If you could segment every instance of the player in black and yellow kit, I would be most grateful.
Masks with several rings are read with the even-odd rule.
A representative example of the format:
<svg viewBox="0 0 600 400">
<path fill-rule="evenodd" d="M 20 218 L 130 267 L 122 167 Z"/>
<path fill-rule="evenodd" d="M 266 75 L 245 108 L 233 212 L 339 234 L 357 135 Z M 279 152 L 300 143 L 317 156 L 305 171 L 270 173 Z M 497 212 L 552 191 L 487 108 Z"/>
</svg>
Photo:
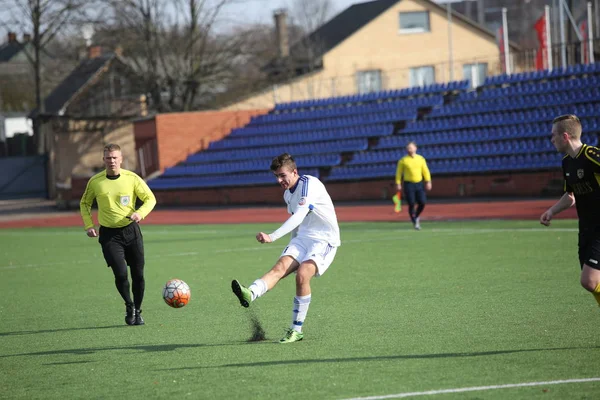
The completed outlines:
<svg viewBox="0 0 600 400">
<path fill-rule="evenodd" d="M 576 115 L 564 115 L 554 119 L 553 124 L 551 141 L 559 152 L 566 154 L 562 162 L 562 166 L 565 183 L 565 193 L 560 200 L 541 216 L 540 222 L 548 227 L 553 216 L 570 207 L 576 205 L 579 222 L 579 260 L 582 271 L 581 276 L 581 284 L 584 288 L 592 293 L 600 306 L 600 149 L 581 143 L 582 126 Z"/>
<path fill-rule="evenodd" d="M 397 186 L 397 190 L 404 192 L 405 199 L 408 204 L 408 212 L 415 229 L 420 230 L 420 216 L 425 207 L 426 199 L 425 190 L 430 191 L 432 188 L 431 175 L 424 157 L 420 155 L 416 154 L 417 147 L 415 142 L 409 142 L 406 147 L 407 155 L 400 159 L 397 164 L 395 181 Z M 416 212 L 414 207 L 416 202 L 418 205 Z"/>
<path fill-rule="evenodd" d="M 144 253 L 143 238 L 138 223 L 149 214 L 156 204 L 156 199 L 144 180 L 134 173 L 121 168 L 122 158 L 120 147 L 114 143 L 104 147 L 103 159 L 106 169 L 91 178 L 81 199 L 80 210 L 88 237 L 98 237 L 106 263 L 113 271 L 117 288 L 126 305 L 126 313 L 125 322 L 129 325 L 143 325 L 144 321 L 141 315 L 141 306 L 145 290 L 144 271 Z M 99 233 L 95 229 L 91 214 L 91 207 L 95 199 L 98 206 Z M 127 264 L 131 270 L 133 302 L 130 293 L 130 285 L 128 279 Z M 136 211 L 135 207 L 138 197 L 144 204 Z"/>
</svg>

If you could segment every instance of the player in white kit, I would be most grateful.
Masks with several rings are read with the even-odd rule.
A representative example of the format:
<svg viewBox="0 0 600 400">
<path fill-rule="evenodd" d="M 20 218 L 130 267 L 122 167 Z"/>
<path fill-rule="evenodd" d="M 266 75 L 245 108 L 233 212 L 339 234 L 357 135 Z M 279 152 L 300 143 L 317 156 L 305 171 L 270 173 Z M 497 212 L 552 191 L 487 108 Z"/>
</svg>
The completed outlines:
<svg viewBox="0 0 600 400">
<path fill-rule="evenodd" d="M 302 328 L 311 299 L 310 281 L 312 277 L 323 275 L 330 266 L 341 243 L 336 214 L 332 201 L 322 182 L 316 177 L 298 174 L 296 163 L 291 155 L 285 153 L 273 159 L 270 169 L 275 175 L 280 186 L 285 189 L 284 197 L 290 217 L 280 228 L 270 234 L 259 232 L 255 238 L 261 243 L 271 243 L 291 232 L 291 239 L 279 259 L 268 273 L 254 281 L 247 289 L 236 280 L 232 280 L 232 289 L 243 307 L 249 307 L 250 303 L 270 290 L 282 279 L 294 272 L 296 273 L 296 295 L 294 299 L 291 327 L 279 343 L 292 343 L 303 339 Z"/>
</svg>

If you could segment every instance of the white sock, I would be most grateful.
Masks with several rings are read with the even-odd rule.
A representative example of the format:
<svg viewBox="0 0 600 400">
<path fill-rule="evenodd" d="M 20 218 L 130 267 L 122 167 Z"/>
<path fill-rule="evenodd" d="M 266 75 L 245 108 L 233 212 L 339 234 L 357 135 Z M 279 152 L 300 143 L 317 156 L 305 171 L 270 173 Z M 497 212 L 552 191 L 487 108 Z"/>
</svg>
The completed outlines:
<svg viewBox="0 0 600 400">
<path fill-rule="evenodd" d="M 252 301 L 263 295 L 267 292 L 267 285 L 265 281 L 261 279 L 256 279 L 249 287 L 252 293 Z"/>
<path fill-rule="evenodd" d="M 292 318 L 292 324 L 291 329 L 301 333 L 304 321 L 306 317 L 309 306 L 311 299 L 311 294 L 304 296 L 294 296 L 294 302 Z"/>
</svg>

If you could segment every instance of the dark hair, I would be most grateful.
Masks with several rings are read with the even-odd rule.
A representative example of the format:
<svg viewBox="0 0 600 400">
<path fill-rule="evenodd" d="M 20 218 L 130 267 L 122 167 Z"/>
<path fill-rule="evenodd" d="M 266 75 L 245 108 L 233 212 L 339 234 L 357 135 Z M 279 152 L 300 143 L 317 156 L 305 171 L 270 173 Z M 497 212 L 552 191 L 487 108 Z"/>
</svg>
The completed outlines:
<svg viewBox="0 0 600 400">
<path fill-rule="evenodd" d="M 289 168 L 292 171 L 296 169 L 297 167 L 294 159 L 291 155 L 287 153 L 284 153 L 274 158 L 273 159 L 270 167 L 271 171 L 275 171 L 285 166 Z"/>
<path fill-rule="evenodd" d="M 579 119 L 576 115 L 572 114 L 566 114 L 558 117 L 554 118 L 553 125 L 556 125 L 556 129 L 561 133 L 565 132 L 569 134 L 570 137 L 575 138 L 580 138 L 582 131 L 582 127 L 581 123 Z"/>
<path fill-rule="evenodd" d="M 412 144 L 413 145 L 416 147 L 417 147 L 417 145 L 415 141 L 409 141 L 406 146 L 408 146 Z"/>
</svg>

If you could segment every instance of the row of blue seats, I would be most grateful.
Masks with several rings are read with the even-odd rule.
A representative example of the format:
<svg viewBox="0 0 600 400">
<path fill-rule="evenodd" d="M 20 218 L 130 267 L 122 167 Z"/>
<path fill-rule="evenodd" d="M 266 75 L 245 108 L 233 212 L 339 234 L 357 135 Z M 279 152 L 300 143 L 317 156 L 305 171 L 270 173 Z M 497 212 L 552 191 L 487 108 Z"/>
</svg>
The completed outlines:
<svg viewBox="0 0 600 400">
<path fill-rule="evenodd" d="M 272 159 L 279 154 L 273 154 L 273 157 L 269 158 L 231 162 L 202 164 L 185 164 L 166 169 L 163 175 L 164 177 L 181 176 L 213 175 L 255 171 L 269 171 Z M 341 161 L 341 154 L 325 154 L 321 155 L 308 155 L 295 157 L 296 164 L 300 168 L 306 168 L 329 167 L 340 165 Z"/>
<path fill-rule="evenodd" d="M 595 89 L 583 90 L 575 92 L 566 92 L 559 95 L 555 94 L 546 94 L 527 96 L 497 98 L 492 100 L 482 100 L 475 102 L 459 102 L 434 109 L 428 116 L 445 116 L 504 111 L 564 105 L 571 105 L 578 104 L 577 108 L 584 111 L 577 111 L 577 114 L 599 115 L 600 103 L 594 104 L 581 104 L 588 103 L 600 102 L 600 88 L 593 88 Z"/>
<path fill-rule="evenodd" d="M 263 136 L 275 134 L 322 130 L 346 127 L 352 127 L 377 124 L 392 123 L 404 120 L 412 120 L 416 118 L 416 111 L 412 114 L 408 114 L 401 110 L 396 111 L 390 111 L 382 113 L 370 114 L 365 114 L 358 116 L 350 116 L 342 118 L 323 119 L 315 121 L 297 122 L 286 124 L 279 124 L 265 125 L 258 127 L 250 127 L 238 128 L 232 131 L 229 137 L 252 136 Z"/>
<path fill-rule="evenodd" d="M 560 168 L 562 156 L 555 153 L 540 153 L 542 154 L 519 155 L 472 158 L 465 158 L 446 160 L 433 161 L 429 164 L 429 168 L 434 175 L 465 173 L 478 173 L 508 171 L 519 171 L 537 169 Z M 326 181 L 339 181 L 369 179 L 394 179 L 396 168 L 396 163 L 385 163 L 383 164 L 370 164 L 351 166 L 346 166 L 334 168 L 326 179 Z"/>
<path fill-rule="evenodd" d="M 257 185 L 276 184 L 276 179 L 271 171 L 268 172 L 232 174 L 228 175 L 216 175 L 193 177 L 176 177 L 170 178 L 162 176 L 148 181 L 149 187 L 153 190 L 186 189 L 216 187 L 247 186 Z M 301 172 L 304 174 L 319 177 L 319 169 L 308 169 Z"/>
<path fill-rule="evenodd" d="M 527 153 L 543 153 L 556 150 L 548 138 L 540 139 L 532 139 L 526 140 L 510 141 L 488 142 L 471 144 L 451 145 L 438 145 L 419 147 L 419 153 L 428 160 L 462 157 L 474 157 L 494 155 L 505 155 Z M 352 160 L 346 164 L 352 165 L 389 162 L 396 161 L 406 154 L 403 148 L 390 150 L 368 151 L 356 154 Z"/>
<path fill-rule="evenodd" d="M 373 146 L 373 149 L 387 149 L 404 148 L 408 142 L 412 141 L 416 142 L 418 146 L 427 145 L 469 143 L 505 140 L 517 140 L 527 138 L 543 138 L 543 140 L 549 140 L 550 134 L 550 128 L 546 125 L 527 124 L 522 126 L 512 126 L 496 128 L 480 129 L 469 129 L 458 131 L 452 131 L 432 133 L 416 134 L 401 134 L 382 138 L 377 144 Z M 595 146 L 598 142 L 598 134 L 586 134 L 582 136 L 583 142 Z"/>
<path fill-rule="evenodd" d="M 502 87 L 483 87 L 478 91 L 461 92 L 457 97 L 460 101 L 475 101 L 502 97 L 519 96 L 533 94 L 556 93 L 561 96 L 567 91 L 581 89 L 600 87 L 600 75 L 593 75 L 591 76 L 583 76 L 576 78 L 539 82 L 529 82 Z"/>
<path fill-rule="evenodd" d="M 575 105 L 574 112 L 582 117 L 599 115 L 598 109 L 600 108 L 600 89 L 592 89 L 576 92 L 568 92 L 561 96 L 546 94 L 546 95 L 511 97 L 507 97 L 490 100 L 483 100 L 476 102 L 458 103 L 439 108 L 432 111 L 429 115 L 430 117 L 447 116 L 455 116 L 468 114 L 509 111 L 518 110 L 526 110 L 532 108 L 542 108 L 554 106 L 560 106 Z"/>
<path fill-rule="evenodd" d="M 348 104 L 360 102 L 371 101 L 382 99 L 387 99 L 447 92 L 451 91 L 464 90 L 469 87 L 469 80 L 456 81 L 445 83 L 436 83 L 420 87 L 415 87 L 359 94 L 348 96 L 326 98 L 285 103 L 280 103 L 275 106 L 275 110 L 281 110 L 300 109 L 314 107 L 325 106 L 337 104 Z"/>
<path fill-rule="evenodd" d="M 419 121 L 409 121 L 402 132 L 424 132 L 453 130 L 462 128 L 485 127 L 508 125 L 522 124 L 534 122 L 545 122 L 550 123 L 556 116 L 564 114 L 575 114 L 578 109 L 574 106 L 564 106 L 560 107 L 553 107 L 515 112 L 516 111 L 468 115 L 470 116 L 448 117 L 435 117 L 431 119 Z M 597 130 L 597 118 L 587 118 L 588 123 L 584 129 L 589 130 Z"/>
<path fill-rule="evenodd" d="M 442 105 L 445 101 L 441 95 L 433 95 L 433 96 L 385 101 L 366 102 L 350 105 L 328 106 L 330 107 L 304 109 L 301 111 L 282 112 L 259 115 L 252 118 L 249 126 L 256 126 L 264 123 L 290 121 L 295 121 L 307 119 L 328 118 L 336 116 L 354 115 L 355 114 L 379 112 L 391 110 L 403 109 L 408 112 L 415 113 L 418 107 L 430 107 Z"/>
<path fill-rule="evenodd" d="M 217 162 L 254 159 L 274 157 L 285 152 L 287 152 L 295 156 L 311 154 L 337 153 L 363 151 L 368 148 L 368 138 L 359 138 L 357 139 L 347 139 L 309 143 L 295 144 L 288 144 L 255 148 L 249 148 L 222 150 L 213 151 L 209 149 L 189 156 L 184 163 L 186 165 Z"/>
<path fill-rule="evenodd" d="M 268 125 L 271 123 L 287 123 L 297 121 L 320 119 L 365 114 L 374 114 L 390 111 L 396 111 L 401 110 L 412 119 L 417 113 L 419 106 L 413 104 L 409 105 L 401 104 L 402 102 L 390 101 L 392 102 L 368 103 L 350 106 L 309 110 L 277 114 L 265 114 L 254 117 L 247 126 L 252 127 L 256 127 Z M 431 102 L 426 106 L 443 105 L 443 99 L 440 95 L 439 101 Z"/>
<path fill-rule="evenodd" d="M 395 127 L 391 124 L 379 124 L 381 125 L 360 126 L 351 128 L 335 129 L 310 132 L 304 132 L 288 134 L 255 136 L 247 137 L 227 138 L 223 140 L 215 142 L 211 142 L 209 146 L 209 150 L 255 147 L 261 147 L 278 144 L 306 143 L 342 139 L 370 137 L 384 136 L 391 135 Z"/>
<path fill-rule="evenodd" d="M 592 64 L 580 64 L 569 66 L 566 68 L 555 68 L 552 70 L 545 70 L 528 72 L 511 74 L 510 75 L 504 74 L 488 77 L 484 80 L 484 85 L 495 85 L 507 83 L 512 83 L 548 79 L 581 74 L 591 74 L 600 72 L 600 64 L 596 63 Z"/>
<path fill-rule="evenodd" d="M 388 102 L 379 104 L 360 105 L 348 107 L 296 112 L 284 114 L 274 114 L 271 116 L 285 116 L 285 118 L 280 118 L 269 120 L 256 119 L 248 124 L 247 127 L 253 127 L 274 126 L 269 123 L 277 123 L 277 124 L 308 120 L 313 120 L 340 117 L 349 116 L 355 116 L 363 114 L 378 114 L 393 111 L 397 114 L 398 119 L 405 120 L 414 119 L 418 111 L 416 107 L 401 107 Z M 230 133 L 233 135 L 239 134 L 238 131 Z"/>
<path fill-rule="evenodd" d="M 512 170 L 518 170 L 534 168 L 558 168 L 561 166 L 563 155 L 555 152 L 548 153 L 530 153 L 504 156 L 473 158 L 462 158 L 447 160 L 431 161 L 431 167 L 432 173 L 443 171 L 443 172 L 476 171 L 480 172 L 487 171 Z"/>
</svg>

